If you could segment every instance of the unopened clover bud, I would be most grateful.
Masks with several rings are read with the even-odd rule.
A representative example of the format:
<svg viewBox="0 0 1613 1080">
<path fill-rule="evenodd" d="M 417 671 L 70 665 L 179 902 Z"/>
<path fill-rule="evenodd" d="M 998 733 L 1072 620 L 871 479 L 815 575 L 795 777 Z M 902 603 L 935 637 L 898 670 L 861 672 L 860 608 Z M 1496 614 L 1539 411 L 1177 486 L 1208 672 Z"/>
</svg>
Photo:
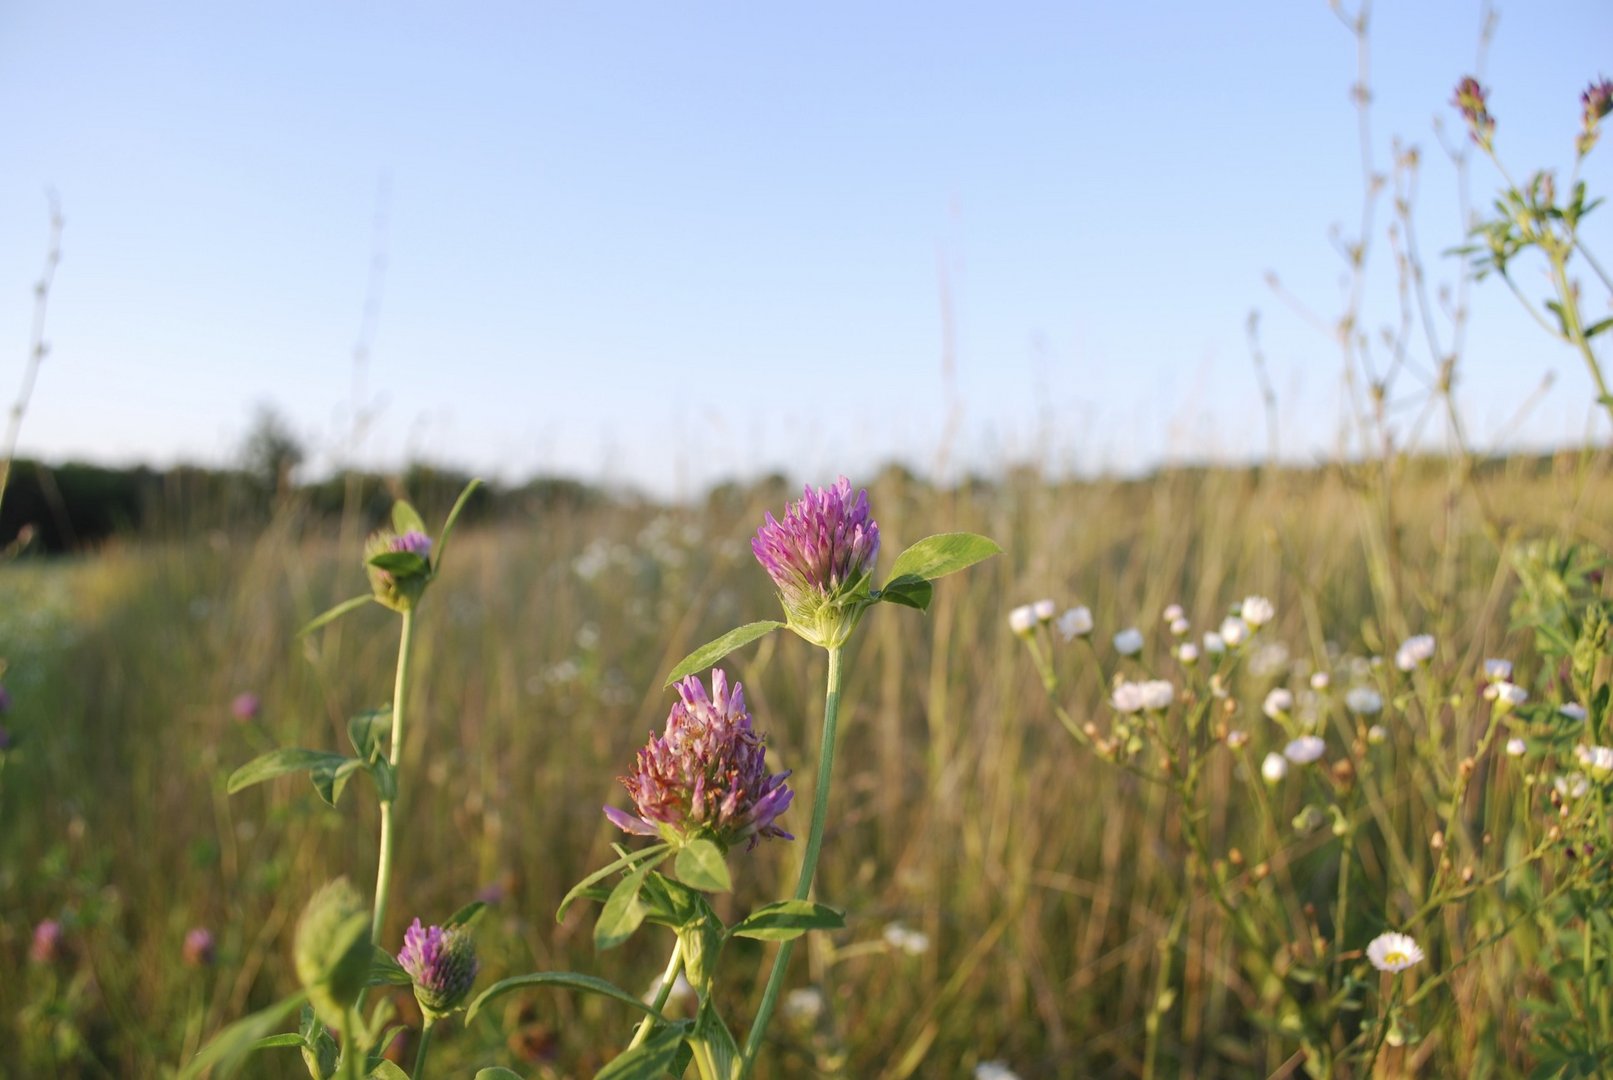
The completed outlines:
<svg viewBox="0 0 1613 1080">
<path fill-rule="evenodd" d="M 1090 739 L 1096 739 L 1098 735 L 1099 729 L 1095 723 L 1088 721 L 1082 728 L 1083 733 Z"/>
<path fill-rule="evenodd" d="M 32 937 L 29 953 L 30 962 L 41 965 L 48 965 L 54 963 L 62 956 L 64 931 L 61 923 L 54 919 L 45 919 L 36 925 Z"/>
<path fill-rule="evenodd" d="M 377 531 L 368 540 L 364 549 L 365 563 L 375 600 L 396 611 L 407 612 L 415 606 L 430 579 L 432 539 L 423 533 L 413 530 L 398 534 L 388 528 Z"/>
<path fill-rule="evenodd" d="M 1017 635 L 1028 638 L 1035 630 L 1037 623 L 1036 615 L 1032 605 L 1022 605 L 1014 608 L 1009 612 L 1008 620 L 1011 630 Z"/>
<path fill-rule="evenodd" d="M 1548 832 L 1547 837 L 1549 842 L 1555 843 L 1560 841 L 1562 836 L 1562 832 L 1560 827 L 1554 824 Z"/>
<path fill-rule="evenodd" d="M 370 912 L 345 878 L 339 878 L 322 887 L 309 901 L 297 924 L 294 939 L 294 961 L 299 979 L 319 1017 L 333 1027 L 343 1026 L 346 1012 L 356 1001 L 364 988 L 370 970 Z"/>
<path fill-rule="evenodd" d="M 400 965 L 411 977 L 417 1002 L 425 1015 L 430 1018 L 446 1015 L 460 1007 L 474 982 L 479 966 L 470 929 L 462 924 L 444 929 L 438 926 L 424 927 L 417 917 L 405 933 L 404 945 L 397 958 Z"/>
</svg>

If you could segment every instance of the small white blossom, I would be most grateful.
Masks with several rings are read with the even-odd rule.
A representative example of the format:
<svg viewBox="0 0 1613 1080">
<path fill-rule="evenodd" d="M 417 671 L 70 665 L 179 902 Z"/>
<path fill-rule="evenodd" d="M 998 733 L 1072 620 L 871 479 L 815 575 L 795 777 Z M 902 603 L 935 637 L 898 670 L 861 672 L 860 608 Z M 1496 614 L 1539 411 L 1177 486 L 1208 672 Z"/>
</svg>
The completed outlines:
<svg viewBox="0 0 1613 1080">
<path fill-rule="evenodd" d="M 1164 610 L 1162 617 L 1167 624 L 1173 624 L 1185 617 L 1185 612 L 1181 605 L 1173 603 L 1167 606 Z"/>
<path fill-rule="evenodd" d="M 1020 1080 L 1019 1076 L 1004 1062 L 994 1060 L 979 1063 L 975 1068 L 973 1074 L 974 1080 Z"/>
<path fill-rule="evenodd" d="M 923 932 L 910 929 L 900 922 L 893 922 L 884 927 L 883 938 L 886 944 L 911 956 L 921 955 L 930 949 L 930 937 Z"/>
<path fill-rule="evenodd" d="M 1575 748 L 1575 756 L 1581 765 L 1589 771 L 1592 776 L 1601 779 L 1613 774 L 1613 747 L 1597 745 L 1580 745 Z"/>
<path fill-rule="evenodd" d="M 1435 640 L 1432 635 L 1423 634 L 1407 639 L 1396 652 L 1395 661 L 1397 667 L 1404 672 L 1409 672 L 1431 660 L 1435 649 Z"/>
<path fill-rule="evenodd" d="M 1375 689 L 1364 686 L 1357 686 L 1350 689 L 1346 695 L 1346 706 L 1351 713 L 1358 715 L 1375 715 L 1381 712 L 1383 707 L 1383 698 Z"/>
<path fill-rule="evenodd" d="M 1371 964 L 1380 971 L 1397 973 L 1423 961 L 1425 957 L 1417 942 L 1408 935 L 1390 932 L 1378 936 L 1369 943 L 1366 952 Z"/>
<path fill-rule="evenodd" d="M 675 1007 L 694 1004 L 697 999 L 696 991 L 681 971 L 675 979 L 668 993 L 667 1007 Z M 656 978 L 641 999 L 647 1004 L 653 1003 L 658 995 L 661 987 L 661 978 Z"/>
<path fill-rule="evenodd" d="M 1517 737 L 1513 737 L 1508 739 L 1505 745 L 1505 751 L 1509 756 L 1516 757 L 1521 757 L 1525 755 L 1527 751 L 1527 745 L 1524 739 Z"/>
<path fill-rule="evenodd" d="M 1373 745 L 1380 745 L 1387 741 L 1388 735 L 1387 729 L 1382 724 L 1374 724 L 1368 729 L 1367 736 L 1367 741 Z"/>
<path fill-rule="evenodd" d="M 1588 717 L 1588 711 L 1584 706 L 1573 702 L 1562 704 L 1558 711 L 1563 715 L 1577 721 L 1584 722 Z"/>
<path fill-rule="evenodd" d="M 1254 595 L 1245 598 L 1240 606 L 1240 616 L 1250 627 L 1257 629 L 1270 622 L 1274 615 L 1274 607 L 1268 599 L 1262 596 Z"/>
<path fill-rule="evenodd" d="M 1127 628 L 1114 635 L 1113 642 L 1116 651 L 1125 656 L 1134 656 L 1142 650 L 1145 641 L 1142 634 L 1137 628 Z"/>
<path fill-rule="evenodd" d="M 1195 665 L 1199 658 L 1199 651 L 1198 646 L 1191 642 L 1182 642 L 1178 648 L 1178 660 L 1185 665 Z"/>
<path fill-rule="evenodd" d="M 1175 688 L 1169 681 L 1161 680 L 1149 680 L 1140 684 L 1143 707 L 1151 711 L 1162 711 L 1168 709 L 1175 698 Z"/>
<path fill-rule="evenodd" d="M 1581 799 L 1589 792 L 1589 782 L 1583 773 L 1575 772 L 1557 776 L 1554 780 L 1554 788 L 1560 796 L 1566 799 Z"/>
<path fill-rule="evenodd" d="M 1212 631 L 1204 634 L 1203 639 L 1204 652 L 1210 655 L 1217 656 L 1225 654 L 1227 650 L 1226 642 L 1220 634 Z"/>
<path fill-rule="evenodd" d="M 1250 737 L 1248 733 L 1240 729 L 1233 729 L 1226 734 L 1225 741 L 1227 746 L 1233 750 L 1238 750 L 1245 746 L 1248 742 Z"/>
<path fill-rule="evenodd" d="M 1269 642 L 1257 649 L 1249 659 L 1249 672 L 1257 677 L 1271 676 L 1286 668 L 1290 659 L 1289 647 L 1280 642 Z"/>
<path fill-rule="evenodd" d="M 1032 605 L 1033 613 L 1039 622 L 1046 623 L 1053 619 L 1056 612 L 1056 602 L 1052 599 L 1042 599 Z"/>
<path fill-rule="evenodd" d="M 1264 700 L 1262 710 L 1267 717 L 1274 720 L 1279 720 L 1287 716 L 1291 711 L 1294 705 L 1294 696 L 1287 688 L 1277 687 L 1269 691 Z"/>
<path fill-rule="evenodd" d="M 1312 735 L 1305 735 L 1290 741 L 1285 747 L 1283 753 L 1286 758 L 1295 764 L 1308 764 L 1316 761 L 1325 753 L 1326 745 L 1322 738 Z"/>
<path fill-rule="evenodd" d="M 1117 711 L 1128 715 L 1141 711 L 1143 704 L 1142 690 L 1140 684 L 1124 681 L 1116 685 L 1111 696 L 1111 704 Z"/>
<path fill-rule="evenodd" d="M 1310 676 L 1310 685 L 1313 690 L 1320 691 L 1326 690 L 1330 685 L 1331 680 L 1329 674 L 1324 671 L 1317 671 Z"/>
<path fill-rule="evenodd" d="M 1094 625 L 1090 610 L 1083 605 L 1066 610 L 1057 621 L 1057 628 L 1066 643 L 1078 637 L 1085 637 L 1091 633 Z"/>
<path fill-rule="evenodd" d="M 1512 662 L 1507 659 L 1492 659 L 1484 660 L 1484 670 L 1486 679 L 1491 682 L 1502 682 L 1510 680 L 1513 668 Z"/>
<path fill-rule="evenodd" d="M 1522 704 L 1528 697 L 1527 691 L 1510 682 L 1500 681 L 1486 686 L 1483 692 L 1483 696 L 1494 703 L 1494 710 L 1497 715 L 1505 715 L 1518 705 Z"/>
<path fill-rule="evenodd" d="M 1262 775 L 1267 783 L 1275 784 L 1281 781 L 1286 777 L 1289 767 L 1288 761 L 1283 755 L 1273 752 L 1267 754 L 1262 763 L 1261 770 Z"/>
<path fill-rule="evenodd" d="M 1182 637 L 1188 634 L 1191 627 L 1189 621 L 1185 618 L 1178 618 L 1171 621 L 1169 625 L 1169 629 L 1171 634 L 1176 637 Z"/>
<path fill-rule="evenodd" d="M 1250 632 L 1249 626 L 1242 618 L 1235 616 L 1230 616 L 1223 620 L 1219 630 L 1220 636 L 1229 648 L 1236 648 L 1246 641 Z"/>
<path fill-rule="evenodd" d="M 783 1011 L 786 1018 L 803 1024 L 814 1024 L 824 1012 L 825 1003 L 822 993 L 816 987 L 805 987 L 791 990 L 786 996 L 783 1005 Z"/>
<path fill-rule="evenodd" d="M 1008 617 L 1008 621 L 1011 629 L 1015 634 L 1025 637 L 1030 636 L 1037 624 L 1037 617 L 1033 605 L 1021 605 L 1011 610 Z"/>
</svg>

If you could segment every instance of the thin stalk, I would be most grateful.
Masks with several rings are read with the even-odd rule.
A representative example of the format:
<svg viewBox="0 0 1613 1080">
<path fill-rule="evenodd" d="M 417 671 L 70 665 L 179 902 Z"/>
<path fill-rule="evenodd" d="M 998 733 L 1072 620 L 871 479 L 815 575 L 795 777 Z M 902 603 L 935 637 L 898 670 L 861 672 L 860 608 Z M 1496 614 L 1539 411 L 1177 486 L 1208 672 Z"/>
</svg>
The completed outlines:
<svg viewBox="0 0 1613 1080">
<path fill-rule="evenodd" d="M 677 938 L 653 1003 L 653 1009 L 657 1014 L 662 1012 L 670 995 L 671 990 L 683 966 L 682 940 Z M 646 1040 L 654 1025 L 655 1017 L 646 1014 L 627 1049 L 631 1050 L 639 1046 Z"/>
<path fill-rule="evenodd" d="M 822 842 L 827 812 L 834 754 L 841 687 L 841 649 L 829 648 L 826 698 L 813 812 L 801 873 L 795 893 L 795 900 L 806 900 L 810 896 Z M 747 1038 L 738 1080 L 745 1080 L 754 1066 L 769 1021 L 776 1004 L 794 944 L 792 939 L 781 944 L 775 958 L 758 1012 Z"/>
<path fill-rule="evenodd" d="M 413 1080 L 422 1080 L 425 1075 L 424 1066 L 428 1053 L 435 1023 L 434 1018 L 428 1017 L 425 1021 L 422 1029 L 414 1065 L 411 1075 Z"/>
<path fill-rule="evenodd" d="M 356 1044 L 356 1031 L 357 1023 L 352 1007 L 347 1007 L 343 1011 L 339 1034 L 341 1038 L 341 1057 L 340 1068 L 341 1080 L 362 1080 L 364 1071 L 363 1067 L 365 1055 L 364 1050 Z"/>
<path fill-rule="evenodd" d="M 389 749 L 389 759 L 395 786 L 401 755 L 406 694 L 414 628 L 413 609 L 402 612 L 402 626 L 392 708 L 392 730 Z M 379 854 L 372 925 L 372 943 L 380 946 L 389 895 L 394 849 L 393 811 L 397 793 L 394 789 L 393 798 L 382 800 L 381 805 Z"/>
</svg>

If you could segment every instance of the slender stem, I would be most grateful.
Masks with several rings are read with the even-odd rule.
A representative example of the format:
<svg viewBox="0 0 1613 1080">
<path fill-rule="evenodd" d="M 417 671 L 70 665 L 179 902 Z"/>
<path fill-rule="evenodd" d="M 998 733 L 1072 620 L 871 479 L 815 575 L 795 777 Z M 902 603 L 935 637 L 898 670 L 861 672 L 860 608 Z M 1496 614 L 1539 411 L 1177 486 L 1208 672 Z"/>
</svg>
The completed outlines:
<svg viewBox="0 0 1613 1080">
<path fill-rule="evenodd" d="M 662 1012 L 670 995 L 673 986 L 683 966 L 682 938 L 675 940 L 673 949 L 653 1003 L 653 1008 L 656 1013 Z M 631 1050 L 642 1044 L 648 1037 L 655 1023 L 655 1016 L 645 1015 L 627 1049 Z"/>
<path fill-rule="evenodd" d="M 340 1031 L 341 1041 L 341 1059 L 340 1070 L 342 1080 L 363 1080 L 365 1054 L 364 1049 L 357 1045 L 356 1032 L 357 1022 L 352 1007 L 343 1009 Z"/>
<path fill-rule="evenodd" d="M 406 693 L 414 629 L 413 609 L 402 612 L 402 626 L 392 708 L 392 729 L 388 759 L 392 770 L 394 786 L 397 782 L 397 771 L 401 758 Z M 393 811 L 397 793 L 394 789 L 392 799 L 382 799 L 381 806 L 379 855 L 372 925 L 372 943 L 380 946 L 389 894 L 394 848 Z"/>
<path fill-rule="evenodd" d="M 423 1025 L 413 1069 L 411 1075 L 413 1080 L 423 1080 L 424 1074 L 423 1068 L 427 1057 L 431 1041 L 435 1021 L 434 1017 L 427 1017 Z"/>
<path fill-rule="evenodd" d="M 840 647 L 828 648 L 827 686 L 823 728 L 812 819 L 795 899 L 804 901 L 810 895 L 820 852 L 828 806 L 831 774 L 834 756 L 841 684 Z M 783 942 L 776 954 L 759 1010 L 747 1038 L 739 1078 L 745 1080 L 754 1066 L 767 1026 L 776 1003 L 795 941 Z"/>
</svg>

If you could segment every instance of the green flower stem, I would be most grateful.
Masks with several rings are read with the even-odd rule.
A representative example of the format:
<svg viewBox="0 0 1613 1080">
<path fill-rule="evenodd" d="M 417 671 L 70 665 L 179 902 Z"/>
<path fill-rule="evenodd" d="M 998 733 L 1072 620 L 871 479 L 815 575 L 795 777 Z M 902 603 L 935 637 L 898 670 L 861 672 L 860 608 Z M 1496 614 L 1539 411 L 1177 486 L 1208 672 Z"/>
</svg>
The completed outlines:
<svg viewBox="0 0 1613 1080">
<path fill-rule="evenodd" d="M 671 990 L 682 968 L 684 959 L 681 940 L 677 938 L 653 1003 L 653 1008 L 656 1013 L 662 1012 L 670 996 Z M 642 1044 L 648 1037 L 655 1023 L 655 1016 L 645 1015 L 627 1049 L 631 1050 Z"/>
<path fill-rule="evenodd" d="M 414 613 L 412 609 L 402 612 L 402 626 L 392 708 L 392 729 L 389 751 L 389 760 L 395 783 L 397 770 L 401 757 L 405 703 L 414 628 Z M 378 947 L 381 943 L 389 894 L 394 845 L 393 813 L 396 791 L 393 798 L 381 801 L 380 841 L 371 940 Z"/>
<path fill-rule="evenodd" d="M 411 1076 L 413 1080 L 422 1080 L 425 1075 L 424 1066 L 431 1042 L 435 1019 L 428 1016 L 423 1024 L 416 1056 Z"/>
<path fill-rule="evenodd" d="M 828 648 L 827 689 L 813 812 L 800 876 L 794 898 L 805 901 L 810 896 L 822 842 L 827 812 L 835 746 L 841 684 L 841 651 L 839 647 Z M 753 1068 L 778 997 L 795 941 L 791 940 L 782 943 L 775 957 L 759 1010 L 747 1038 L 738 1080 L 745 1080 Z"/>
<path fill-rule="evenodd" d="M 341 1038 L 340 1080 L 363 1080 L 365 1056 L 365 1050 L 357 1044 L 356 1036 L 358 1024 L 357 1019 L 351 1006 L 343 1010 L 339 1033 Z"/>
</svg>

